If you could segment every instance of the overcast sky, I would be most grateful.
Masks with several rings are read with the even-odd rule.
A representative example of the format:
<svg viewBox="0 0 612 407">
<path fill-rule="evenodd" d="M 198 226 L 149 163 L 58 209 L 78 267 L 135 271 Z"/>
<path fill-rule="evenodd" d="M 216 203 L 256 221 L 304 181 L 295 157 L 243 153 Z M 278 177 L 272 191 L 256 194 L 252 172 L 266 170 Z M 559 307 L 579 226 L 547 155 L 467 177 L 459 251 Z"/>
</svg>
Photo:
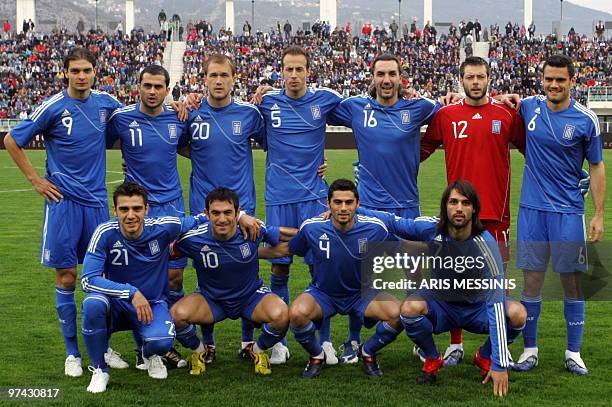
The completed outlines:
<svg viewBox="0 0 612 407">
<path fill-rule="evenodd" d="M 594 9 L 601 10 L 612 14 L 612 0 L 568 0 L 572 3 L 582 6 L 588 7 Z"/>
</svg>

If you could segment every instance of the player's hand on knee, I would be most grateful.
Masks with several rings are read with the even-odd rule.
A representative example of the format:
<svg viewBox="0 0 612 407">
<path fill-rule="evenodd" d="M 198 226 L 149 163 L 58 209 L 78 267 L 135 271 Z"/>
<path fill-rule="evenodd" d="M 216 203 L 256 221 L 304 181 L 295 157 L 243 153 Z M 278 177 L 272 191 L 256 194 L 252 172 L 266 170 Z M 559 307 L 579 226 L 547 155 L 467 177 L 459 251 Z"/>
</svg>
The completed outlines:
<svg viewBox="0 0 612 407">
<path fill-rule="evenodd" d="M 317 170 L 317 175 L 322 179 L 324 179 L 328 167 L 327 164 L 327 158 L 325 155 L 323 164 L 320 165 Z"/>
<path fill-rule="evenodd" d="M 51 182 L 47 179 L 43 177 L 37 177 L 31 182 L 36 192 L 43 196 L 48 203 L 59 202 L 59 200 L 64 198 L 59 189 Z"/>
<path fill-rule="evenodd" d="M 253 217 L 246 214 L 242 214 L 238 219 L 238 223 L 243 231 L 243 236 L 245 240 L 250 240 L 255 241 L 258 237 L 260 233 L 262 224 L 258 219 Z"/>
<path fill-rule="evenodd" d="M 134 295 L 132 299 L 132 304 L 136 310 L 138 319 L 141 323 L 146 324 L 151 323 L 153 319 L 152 310 L 148 301 L 144 295 L 138 290 Z"/>
<path fill-rule="evenodd" d="M 509 384 L 508 379 L 508 375 L 507 371 L 498 371 L 490 370 L 482 383 L 487 384 L 491 379 L 493 383 L 493 391 L 494 395 L 502 397 L 507 395 Z"/>
</svg>

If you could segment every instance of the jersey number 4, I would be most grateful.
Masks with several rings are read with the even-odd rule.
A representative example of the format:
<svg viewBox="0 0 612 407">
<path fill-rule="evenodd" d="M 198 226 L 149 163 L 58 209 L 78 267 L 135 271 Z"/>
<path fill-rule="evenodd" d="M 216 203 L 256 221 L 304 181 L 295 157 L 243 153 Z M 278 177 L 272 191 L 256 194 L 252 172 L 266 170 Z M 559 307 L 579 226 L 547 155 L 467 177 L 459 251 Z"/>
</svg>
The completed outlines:
<svg viewBox="0 0 612 407">
<path fill-rule="evenodd" d="M 330 259 L 330 242 L 328 241 L 319 240 L 319 249 L 324 252 L 325 252 L 326 259 Z"/>
</svg>

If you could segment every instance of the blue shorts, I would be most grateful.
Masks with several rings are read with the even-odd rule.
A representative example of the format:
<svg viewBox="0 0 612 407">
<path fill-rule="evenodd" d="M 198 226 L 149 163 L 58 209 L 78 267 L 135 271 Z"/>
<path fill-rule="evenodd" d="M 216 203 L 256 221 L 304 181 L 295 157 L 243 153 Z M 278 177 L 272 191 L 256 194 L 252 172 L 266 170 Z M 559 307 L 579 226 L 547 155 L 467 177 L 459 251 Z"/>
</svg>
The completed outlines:
<svg viewBox="0 0 612 407">
<path fill-rule="evenodd" d="M 88 293 L 83 301 L 93 301 L 97 300 L 105 303 L 107 307 L 108 324 L 107 324 L 109 335 L 114 332 L 131 330 L 146 342 L 154 340 L 165 339 L 174 339 L 175 335 L 175 327 L 166 302 L 162 300 L 150 303 L 154 320 L 149 324 L 144 324 L 138 320 L 136 311 L 132 304 L 127 300 L 111 297 L 98 293 Z M 84 314 L 84 319 L 88 316 Z"/>
<path fill-rule="evenodd" d="M 240 318 L 246 319 L 250 320 L 254 311 L 257 306 L 263 299 L 266 295 L 273 294 L 269 288 L 263 285 L 262 285 L 250 295 L 233 301 L 219 301 L 211 299 L 209 295 L 198 288 L 196 292 L 200 293 L 205 299 L 209 306 L 213 314 L 215 324 L 227 318 L 234 320 Z"/>
<path fill-rule="evenodd" d="M 64 198 L 57 202 L 44 204 L 44 218 L 41 243 L 41 263 L 48 267 L 57 268 L 74 268 L 83 261 L 91 237 L 97 226 L 109 219 L 109 213 L 108 206 L 100 207 L 92 207 L 79 204 L 72 200 Z"/>
<path fill-rule="evenodd" d="M 182 196 L 174 200 L 160 204 L 150 202 L 148 216 L 151 217 L 172 216 L 181 217 L 185 217 L 185 204 Z M 175 260 L 169 260 L 169 269 L 184 269 L 187 265 L 188 259 L 186 257 Z"/>
<path fill-rule="evenodd" d="M 433 333 L 437 334 L 449 331 L 454 328 L 461 328 L 470 332 L 478 334 L 489 334 L 489 321 L 487 311 L 487 306 L 485 302 L 480 302 L 472 304 L 463 304 L 459 305 L 456 303 L 428 299 L 426 300 L 428 311 L 426 317 L 431 321 L 433 328 Z"/>
<path fill-rule="evenodd" d="M 278 205 L 270 205 L 266 206 L 266 219 L 265 224 L 272 226 L 282 226 L 295 228 L 299 228 L 304 221 L 310 218 L 315 217 L 328 210 L 328 206 L 323 199 Z M 268 260 L 273 264 L 284 264 L 288 265 L 292 263 L 292 256 Z M 309 265 L 313 264 L 312 256 L 309 251 L 304 258 L 304 262 Z"/>
<path fill-rule="evenodd" d="M 320 321 L 316 321 L 315 325 L 319 328 L 323 320 L 331 317 L 337 314 L 346 315 L 350 314 L 358 316 L 361 320 L 363 325 L 367 328 L 373 327 L 378 321 L 366 318 L 365 311 L 370 303 L 380 291 L 374 289 L 370 290 L 364 295 L 360 292 L 352 296 L 344 297 L 337 297 L 331 296 L 316 287 L 309 285 L 304 292 L 310 294 L 320 306 L 323 313 L 323 317 Z"/>
<path fill-rule="evenodd" d="M 548 264 L 549 257 L 552 258 L 552 267 L 554 272 L 586 272 L 586 262 L 587 256 L 585 240 L 586 240 L 584 221 L 584 215 L 541 211 L 520 206 L 518 214 L 517 235 L 517 267 L 528 271 L 546 271 Z"/>
<path fill-rule="evenodd" d="M 420 211 L 420 207 L 402 208 L 381 208 L 373 207 L 366 205 L 359 205 L 363 208 L 369 210 L 382 211 L 386 212 L 391 213 L 402 218 L 410 219 L 414 219 L 421 216 Z"/>
</svg>

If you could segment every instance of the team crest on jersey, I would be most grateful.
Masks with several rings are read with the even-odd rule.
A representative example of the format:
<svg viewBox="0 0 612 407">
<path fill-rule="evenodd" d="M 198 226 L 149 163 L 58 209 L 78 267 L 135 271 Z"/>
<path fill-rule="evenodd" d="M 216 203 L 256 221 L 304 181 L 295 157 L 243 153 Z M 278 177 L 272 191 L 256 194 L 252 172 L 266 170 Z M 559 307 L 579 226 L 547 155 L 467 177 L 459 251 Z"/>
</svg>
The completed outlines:
<svg viewBox="0 0 612 407">
<path fill-rule="evenodd" d="M 160 252 L 160 249 L 159 244 L 157 240 L 152 240 L 154 241 L 149 242 L 149 247 L 152 255 L 154 255 Z"/>
<path fill-rule="evenodd" d="M 135 121 L 132 121 L 129 125 L 130 128 L 135 127 L 139 127 L 139 123 L 138 122 L 134 120 Z"/>
<path fill-rule="evenodd" d="M 563 135 L 563 139 L 568 140 L 572 140 L 573 138 L 574 133 L 575 129 L 575 126 L 573 125 L 566 124 L 564 130 Z"/>
<path fill-rule="evenodd" d="M 176 124 L 172 123 L 173 124 L 168 124 L 168 128 L 169 134 L 170 139 L 173 139 L 177 137 L 177 131 Z"/>
<path fill-rule="evenodd" d="M 240 250 L 243 258 L 247 258 L 250 257 L 251 253 L 251 251 L 248 243 L 243 243 L 245 244 L 240 245 Z"/>
<path fill-rule="evenodd" d="M 499 120 L 492 120 L 492 133 L 495 134 L 501 134 L 501 121 Z"/>
<path fill-rule="evenodd" d="M 407 110 L 403 110 L 400 112 L 401 118 L 401 123 L 404 124 L 409 124 L 410 122 L 410 112 Z"/>
<path fill-rule="evenodd" d="M 99 117 L 100 123 L 106 123 L 107 115 L 107 114 L 106 110 L 99 110 Z"/>
<path fill-rule="evenodd" d="M 367 238 L 362 238 L 358 239 L 358 250 L 359 254 L 363 254 L 366 253 L 367 249 Z"/>
<path fill-rule="evenodd" d="M 232 121 L 232 129 L 233 135 L 241 135 L 241 121 Z"/>
<path fill-rule="evenodd" d="M 311 113 L 314 120 L 320 120 L 321 118 L 321 113 L 319 105 L 313 105 L 315 106 L 311 106 Z"/>
</svg>

